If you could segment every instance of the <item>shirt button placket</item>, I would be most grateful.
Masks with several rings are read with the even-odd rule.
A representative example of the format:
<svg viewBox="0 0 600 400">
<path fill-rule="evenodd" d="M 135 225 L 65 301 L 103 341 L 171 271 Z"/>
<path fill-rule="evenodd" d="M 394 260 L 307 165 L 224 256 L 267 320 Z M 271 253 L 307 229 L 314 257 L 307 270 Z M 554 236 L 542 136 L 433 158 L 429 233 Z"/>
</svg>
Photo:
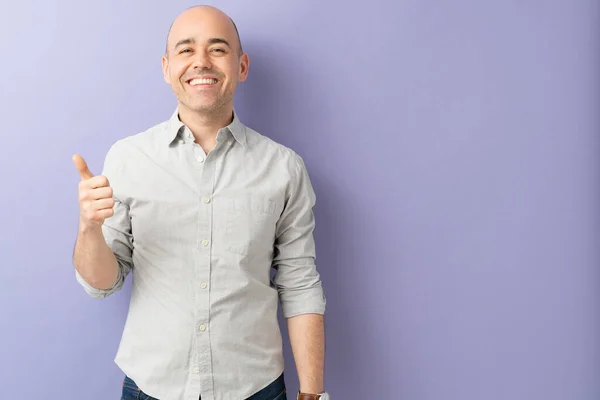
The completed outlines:
<svg viewBox="0 0 600 400">
<path fill-rule="evenodd" d="M 197 253 L 198 257 L 196 266 L 194 286 L 196 302 L 196 342 L 198 346 L 196 355 L 198 362 L 197 366 L 203 398 L 212 396 L 212 366 L 210 338 L 210 292 L 209 288 L 211 269 L 213 209 L 213 200 L 212 195 L 213 191 L 215 167 L 215 156 L 219 155 L 211 153 L 207 157 L 198 145 L 196 156 L 196 168 L 200 173 L 199 186 L 202 191 L 198 199 L 199 209 L 197 234 L 199 247 Z"/>
</svg>

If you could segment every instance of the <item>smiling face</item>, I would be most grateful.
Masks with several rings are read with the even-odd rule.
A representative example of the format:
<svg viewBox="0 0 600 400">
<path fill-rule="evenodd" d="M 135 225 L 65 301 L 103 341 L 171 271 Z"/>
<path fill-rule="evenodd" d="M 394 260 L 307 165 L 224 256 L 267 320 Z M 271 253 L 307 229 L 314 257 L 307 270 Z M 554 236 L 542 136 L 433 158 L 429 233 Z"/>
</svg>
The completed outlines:
<svg viewBox="0 0 600 400">
<path fill-rule="evenodd" d="M 216 8 L 205 6 L 188 9 L 177 18 L 173 24 L 167 40 L 167 50 L 162 59 L 162 64 L 165 81 L 170 84 L 178 100 L 180 109 L 184 107 L 192 111 L 204 114 L 233 110 L 233 98 L 238 82 L 243 81 L 248 77 L 248 55 L 242 52 L 236 29 L 229 17 Z"/>
</svg>

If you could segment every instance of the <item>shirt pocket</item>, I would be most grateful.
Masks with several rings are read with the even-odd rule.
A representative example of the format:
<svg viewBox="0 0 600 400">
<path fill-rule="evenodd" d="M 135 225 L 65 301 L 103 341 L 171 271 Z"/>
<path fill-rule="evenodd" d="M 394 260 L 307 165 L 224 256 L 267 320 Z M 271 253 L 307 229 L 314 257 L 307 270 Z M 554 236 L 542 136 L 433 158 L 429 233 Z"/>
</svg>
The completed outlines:
<svg viewBox="0 0 600 400">
<path fill-rule="evenodd" d="M 226 241 L 225 246 L 227 250 L 237 254 L 246 256 L 255 251 L 269 250 L 273 245 L 275 230 L 275 202 L 271 199 L 258 196 L 249 195 L 240 198 L 230 199 L 228 203 L 225 234 Z"/>
</svg>

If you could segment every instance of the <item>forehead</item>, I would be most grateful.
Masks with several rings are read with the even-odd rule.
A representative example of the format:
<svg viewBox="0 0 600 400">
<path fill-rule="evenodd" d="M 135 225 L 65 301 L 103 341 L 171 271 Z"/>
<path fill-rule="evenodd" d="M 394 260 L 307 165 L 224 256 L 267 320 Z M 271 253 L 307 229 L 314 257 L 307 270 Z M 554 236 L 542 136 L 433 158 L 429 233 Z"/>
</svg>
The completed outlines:
<svg viewBox="0 0 600 400">
<path fill-rule="evenodd" d="M 193 39 L 199 43 L 207 42 L 210 38 L 223 38 L 231 42 L 235 36 L 235 30 L 231 21 L 227 16 L 214 10 L 192 9 L 179 16 L 174 22 L 169 33 L 168 40 L 168 44 L 169 48 L 173 48 L 178 41 L 186 39 Z"/>
</svg>

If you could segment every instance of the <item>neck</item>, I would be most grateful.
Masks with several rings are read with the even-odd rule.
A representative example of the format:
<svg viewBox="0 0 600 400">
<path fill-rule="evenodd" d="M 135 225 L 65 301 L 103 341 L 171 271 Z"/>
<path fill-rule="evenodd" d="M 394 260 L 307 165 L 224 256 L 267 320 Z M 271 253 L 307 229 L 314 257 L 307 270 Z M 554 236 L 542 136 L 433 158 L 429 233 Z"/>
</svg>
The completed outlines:
<svg viewBox="0 0 600 400">
<path fill-rule="evenodd" d="M 233 118 L 233 109 L 232 105 L 226 105 L 215 111 L 208 113 L 197 112 L 179 104 L 179 118 L 190 130 L 194 136 L 197 142 L 201 145 L 205 144 L 209 145 L 216 142 L 216 136 L 219 130 L 232 122 Z"/>
</svg>

